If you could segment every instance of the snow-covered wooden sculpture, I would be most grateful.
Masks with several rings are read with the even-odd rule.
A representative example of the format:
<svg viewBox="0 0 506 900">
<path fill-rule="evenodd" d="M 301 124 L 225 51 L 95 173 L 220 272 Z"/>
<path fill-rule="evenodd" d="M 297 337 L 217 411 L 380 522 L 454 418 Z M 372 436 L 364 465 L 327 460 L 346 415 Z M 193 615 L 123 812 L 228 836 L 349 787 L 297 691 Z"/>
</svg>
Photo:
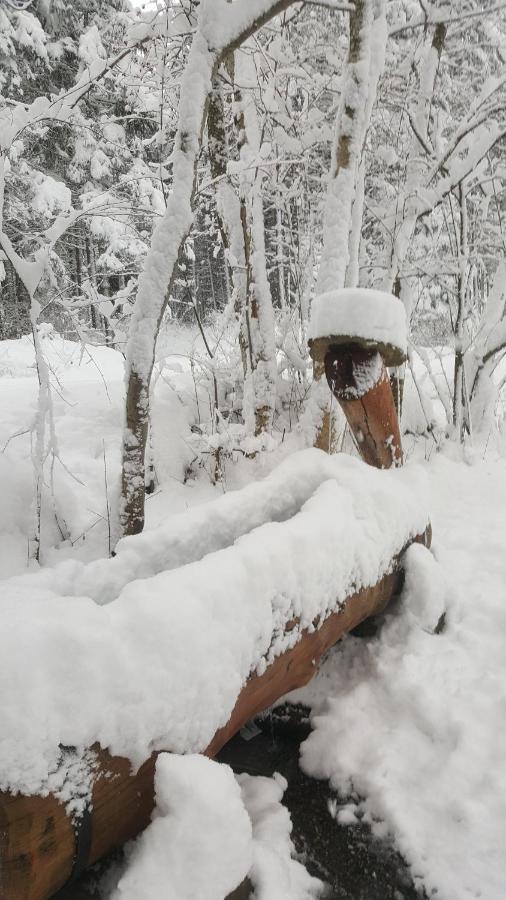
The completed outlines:
<svg viewBox="0 0 506 900">
<path fill-rule="evenodd" d="M 332 291 L 318 296 L 313 303 L 309 345 L 312 359 L 324 365 L 329 386 L 344 412 L 362 458 L 369 464 L 381 468 L 402 464 L 402 450 L 398 419 L 390 383 L 386 368 L 399 366 L 406 358 L 406 322 L 404 306 L 394 295 L 370 289 L 351 288 Z"/>
</svg>

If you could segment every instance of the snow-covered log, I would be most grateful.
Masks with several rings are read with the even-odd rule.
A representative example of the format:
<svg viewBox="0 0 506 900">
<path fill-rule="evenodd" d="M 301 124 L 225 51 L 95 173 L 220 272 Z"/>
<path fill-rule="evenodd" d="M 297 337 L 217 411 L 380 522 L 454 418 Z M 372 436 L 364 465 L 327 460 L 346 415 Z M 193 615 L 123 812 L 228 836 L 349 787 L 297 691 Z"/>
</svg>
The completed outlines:
<svg viewBox="0 0 506 900">
<path fill-rule="evenodd" d="M 97 745 L 91 748 L 95 758 L 91 804 L 80 816 L 73 819 L 66 812 L 65 805 L 51 793 L 44 797 L 0 794 L 0 895 L 3 900 L 44 900 L 103 856 L 133 838 L 149 824 L 154 805 L 155 753 L 134 773 L 128 758 L 112 755 Z M 212 759 L 249 719 L 270 706 L 283 695 L 306 684 L 316 672 L 322 655 L 345 634 L 369 616 L 380 613 L 400 589 L 403 577 L 400 559 L 395 559 L 389 572 L 374 585 L 351 594 L 340 609 L 332 614 L 312 632 L 307 631 L 294 647 L 275 659 L 262 675 L 253 674 L 240 693 L 229 721 L 219 729 L 204 753 Z M 426 543 L 428 536 L 423 534 L 415 539 Z"/>
<path fill-rule="evenodd" d="M 44 900 L 80 870 L 130 838 L 148 824 L 153 805 L 154 761 L 158 751 L 203 752 L 212 757 L 248 719 L 311 678 L 323 653 L 347 631 L 384 607 L 401 585 L 403 549 L 414 540 L 425 540 L 428 518 L 424 503 L 425 479 L 416 467 L 380 472 L 351 457 L 304 450 L 258 486 L 258 496 L 248 488 L 180 516 L 170 532 L 129 538 L 116 558 L 78 568 L 65 562 L 51 570 L 7 581 L 10 628 L 0 635 L 0 680 L 10 687 L 0 693 L 0 893 L 2 900 Z M 228 524 L 224 540 L 209 544 L 210 522 Z M 100 584 L 110 580 L 109 598 L 98 597 Z M 149 543 L 153 545 L 149 560 L 143 554 Z"/>
</svg>

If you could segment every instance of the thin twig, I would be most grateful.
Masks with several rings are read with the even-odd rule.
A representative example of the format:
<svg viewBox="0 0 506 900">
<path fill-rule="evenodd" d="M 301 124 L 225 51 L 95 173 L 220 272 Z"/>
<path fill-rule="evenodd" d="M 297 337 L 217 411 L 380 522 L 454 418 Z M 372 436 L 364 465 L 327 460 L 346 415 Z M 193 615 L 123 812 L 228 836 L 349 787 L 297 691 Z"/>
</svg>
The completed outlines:
<svg viewBox="0 0 506 900">
<path fill-rule="evenodd" d="M 109 557 L 111 554 L 111 527 L 110 508 L 108 496 L 107 464 L 106 462 L 105 443 L 104 439 L 102 440 L 103 448 L 104 474 L 105 495 L 106 501 L 107 524 L 108 528 L 108 549 Z"/>
</svg>

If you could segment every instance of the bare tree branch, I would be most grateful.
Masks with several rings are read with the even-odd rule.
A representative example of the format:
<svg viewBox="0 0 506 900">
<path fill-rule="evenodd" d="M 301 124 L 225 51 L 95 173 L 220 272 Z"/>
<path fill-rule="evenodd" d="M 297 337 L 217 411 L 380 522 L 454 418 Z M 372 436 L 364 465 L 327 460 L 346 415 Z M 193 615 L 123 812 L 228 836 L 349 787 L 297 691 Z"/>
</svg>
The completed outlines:
<svg viewBox="0 0 506 900">
<path fill-rule="evenodd" d="M 439 18 L 431 19 L 426 16 L 418 18 L 415 20 L 392 28 L 389 32 L 390 37 L 394 36 L 403 32 L 438 24 L 455 24 L 468 19 L 492 14 L 506 8 L 506 0 L 486 9 L 475 10 L 456 16 L 445 18 Z"/>
</svg>

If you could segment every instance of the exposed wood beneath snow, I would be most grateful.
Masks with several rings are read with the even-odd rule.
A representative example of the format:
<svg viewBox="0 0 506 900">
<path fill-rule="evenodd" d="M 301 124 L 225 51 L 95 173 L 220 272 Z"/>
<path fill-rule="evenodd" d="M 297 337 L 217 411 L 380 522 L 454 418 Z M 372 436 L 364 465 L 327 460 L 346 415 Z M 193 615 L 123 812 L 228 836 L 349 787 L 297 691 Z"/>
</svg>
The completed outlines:
<svg viewBox="0 0 506 900">
<path fill-rule="evenodd" d="M 75 824 L 68 816 L 64 805 L 51 795 L 44 797 L 0 794 L 0 900 L 45 900 L 85 868 L 138 834 L 149 823 L 154 804 L 155 753 L 133 774 L 127 758 L 111 756 L 105 749 L 96 746 L 98 764 L 92 795 L 91 811 Z M 271 705 L 284 694 L 307 683 L 316 671 L 322 655 L 345 634 L 366 618 L 382 611 L 401 586 L 403 574 L 399 555 L 392 565 L 392 571 L 381 578 L 375 585 L 350 594 L 341 608 L 332 614 L 312 633 L 306 632 L 295 646 L 276 658 L 262 675 L 252 674 L 241 691 L 229 720 L 216 734 L 204 753 L 212 758 L 249 719 Z M 430 542 L 428 533 L 415 539 L 422 542 Z"/>
<path fill-rule="evenodd" d="M 372 350 L 366 350 L 357 345 L 341 345 L 328 351 L 325 357 L 325 369 L 328 382 L 345 415 L 363 460 L 370 465 L 385 469 L 402 464 L 403 458 L 401 439 L 395 401 L 390 381 L 380 354 Z"/>
</svg>

